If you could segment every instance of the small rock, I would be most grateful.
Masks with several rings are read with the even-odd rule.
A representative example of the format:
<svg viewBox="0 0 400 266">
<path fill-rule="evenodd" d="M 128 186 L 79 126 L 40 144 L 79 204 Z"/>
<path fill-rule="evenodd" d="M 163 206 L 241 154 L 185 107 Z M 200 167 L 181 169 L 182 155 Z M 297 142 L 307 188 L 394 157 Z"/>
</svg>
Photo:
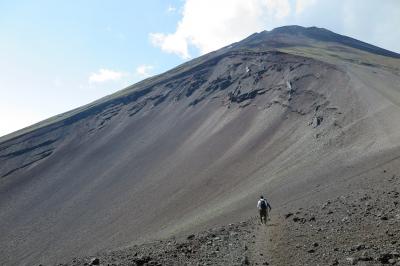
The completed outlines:
<svg viewBox="0 0 400 266">
<path fill-rule="evenodd" d="M 292 216 L 294 214 L 292 213 L 288 213 L 284 215 L 285 219 L 286 219 Z"/>
<path fill-rule="evenodd" d="M 294 217 L 293 220 L 294 222 L 305 223 L 306 221 L 306 219 L 304 218 Z"/>
<path fill-rule="evenodd" d="M 321 209 L 324 209 L 332 202 L 328 201 L 324 203 L 321 207 Z"/>
<path fill-rule="evenodd" d="M 250 264 L 247 256 L 244 256 L 241 261 L 241 264 L 244 265 L 249 265 Z"/>
<path fill-rule="evenodd" d="M 347 259 L 346 257 L 346 261 L 350 263 L 352 265 L 358 264 L 357 263 L 357 259 L 352 257 L 348 257 Z"/>
<path fill-rule="evenodd" d="M 337 259 L 334 259 L 331 264 L 333 266 L 340 264 L 339 263 Z"/>
<path fill-rule="evenodd" d="M 90 264 L 91 265 L 100 265 L 100 260 L 97 258 L 92 258 Z"/>
<path fill-rule="evenodd" d="M 359 258 L 360 261 L 371 261 L 374 259 L 370 256 L 369 256 L 367 251 L 363 251 L 361 256 Z"/>
<path fill-rule="evenodd" d="M 365 249 L 365 245 L 363 244 L 359 244 L 355 246 L 355 250 L 359 250 L 358 251 Z"/>
<path fill-rule="evenodd" d="M 376 259 L 379 261 L 383 264 L 385 264 L 389 263 L 389 260 L 394 258 L 394 256 L 392 254 L 388 253 L 383 253 Z"/>
<path fill-rule="evenodd" d="M 190 240 L 194 239 L 196 237 L 194 236 L 196 235 L 192 234 L 188 236 L 187 239 Z"/>
<path fill-rule="evenodd" d="M 231 231 L 230 236 L 234 237 L 238 236 L 238 233 L 236 232 L 232 232 Z"/>
</svg>

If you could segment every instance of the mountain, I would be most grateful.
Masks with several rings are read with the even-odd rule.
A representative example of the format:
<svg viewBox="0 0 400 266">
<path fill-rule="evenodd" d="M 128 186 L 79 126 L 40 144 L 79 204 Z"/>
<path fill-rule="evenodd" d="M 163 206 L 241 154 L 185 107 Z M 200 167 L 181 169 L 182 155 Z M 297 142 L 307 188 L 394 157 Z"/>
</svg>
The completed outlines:
<svg viewBox="0 0 400 266">
<path fill-rule="evenodd" d="M 400 55 L 324 29 L 313 27 L 288 26 L 254 34 L 243 40 L 185 63 L 171 70 L 140 82 L 107 97 L 0 138 L 0 264 L 20 264 L 58 263 L 75 257 L 174 236 L 178 237 L 217 226 L 244 220 L 256 215 L 255 203 L 260 194 L 265 194 L 277 212 L 292 208 L 303 208 L 353 190 L 348 181 L 362 184 L 384 166 L 399 171 L 400 144 Z"/>
</svg>

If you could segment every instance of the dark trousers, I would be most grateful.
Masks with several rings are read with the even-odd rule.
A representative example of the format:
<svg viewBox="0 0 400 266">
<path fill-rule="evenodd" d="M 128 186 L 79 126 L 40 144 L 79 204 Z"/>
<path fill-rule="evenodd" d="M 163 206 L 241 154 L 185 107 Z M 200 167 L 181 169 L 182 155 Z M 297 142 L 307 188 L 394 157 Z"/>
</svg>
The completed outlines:
<svg viewBox="0 0 400 266">
<path fill-rule="evenodd" d="M 268 210 L 266 209 L 260 209 L 259 211 L 260 215 L 260 219 L 262 223 L 266 223 L 267 221 L 268 214 Z"/>
</svg>

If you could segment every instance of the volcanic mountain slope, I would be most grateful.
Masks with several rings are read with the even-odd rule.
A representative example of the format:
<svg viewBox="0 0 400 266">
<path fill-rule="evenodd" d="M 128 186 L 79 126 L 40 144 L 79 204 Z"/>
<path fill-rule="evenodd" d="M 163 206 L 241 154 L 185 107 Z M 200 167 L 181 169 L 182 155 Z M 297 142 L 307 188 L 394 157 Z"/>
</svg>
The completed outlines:
<svg viewBox="0 0 400 266">
<path fill-rule="evenodd" d="M 304 207 L 345 192 L 347 187 L 339 185 L 349 179 L 363 182 L 365 175 L 384 164 L 399 165 L 400 151 L 400 55 L 323 29 L 289 26 L 252 35 L 244 40 L 188 62 L 165 73 L 146 80 L 85 106 L 0 138 L 0 264 L 55 263 L 79 256 L 132 244 L 195 232 L 214 226 L 242 220 L 254 215 L 255 200 L 260 193 L 266 193 L 275 209 Z"/>
<path fill-rule="evenodd" d="M 258 217 L 253 217 L 248 220 L 216 227 L 178 239 L 173 237 L 165 239 L 104 252 L 100 252 L 90 256 L 73 258 L 62 266 L 75 266 L 88 264 L 113 265 L 145 265 L 149 266 L 174 265 L 288 265 L 400 265 L 400 213 L 398 208 L 400 191 L 400 176 L 392 173 L 398 171 L 383 164 L 381 167 L 363 176 L 363 182 L 349 178 L 339 184 L 340 187 L 351 187 L 351 193 L 343 193 L 322 203 L 313 204 L 305 208 L 293 209 L 280 208 L 279 212 L 273 211 L 267 225 L 261 224 Z M 322 187 L 321 190 L 329 190 L 329 187 Z"/>
</svg>

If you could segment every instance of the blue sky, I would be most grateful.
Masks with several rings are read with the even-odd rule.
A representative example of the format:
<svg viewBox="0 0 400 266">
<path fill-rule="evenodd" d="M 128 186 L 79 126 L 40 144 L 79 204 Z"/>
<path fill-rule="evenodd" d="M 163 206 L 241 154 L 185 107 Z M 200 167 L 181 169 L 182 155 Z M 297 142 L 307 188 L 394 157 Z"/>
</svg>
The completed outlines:
<svg viewBox="0 0 400 266">
<path fill-rule="evenodd" d="M 148 32 L 173 30 L 179 18 L 178 13 L 167 10 L 170 5 L 179 5 L 180 1 L 81 1 L 54 1 L 50 0 L 22 1 L 0 1 L 0 136 L 46 118 L 82 105 L 118 90 L 128 85 L 143 79 L 145 75 L 136 73 L 136 68 L 142 65 L 153 66 L 146 72 L 155 73 L 164 71 L 182 62 L 182 58 L 163 52 L 149 42 Z M 122 78 L 115 80 L 107 80 L 103 82 L 90 82 L 89 78 L 94 73 L 98 73 L 102 69 L 111 70 L 122 74 Z"/>
<path fill-rule="evenodd" d="M 400 53 L 400 0 L 339 0 L 335 1 L 323 0 L 152 0 L 141 1 L 127 0 L 104 1 L 86 0 L 82 1 L 72 0 L 0 0 L 0 136 L 22 128 L 49 117 L 72 109 L 114 92 L 151 75 L 161 73 L 189 59 L 241 39 L 256 31 L 269 30 L 278 26 L 293 24 L 324 27 L 339 33 L 351 36 Z"/>
</svg>

